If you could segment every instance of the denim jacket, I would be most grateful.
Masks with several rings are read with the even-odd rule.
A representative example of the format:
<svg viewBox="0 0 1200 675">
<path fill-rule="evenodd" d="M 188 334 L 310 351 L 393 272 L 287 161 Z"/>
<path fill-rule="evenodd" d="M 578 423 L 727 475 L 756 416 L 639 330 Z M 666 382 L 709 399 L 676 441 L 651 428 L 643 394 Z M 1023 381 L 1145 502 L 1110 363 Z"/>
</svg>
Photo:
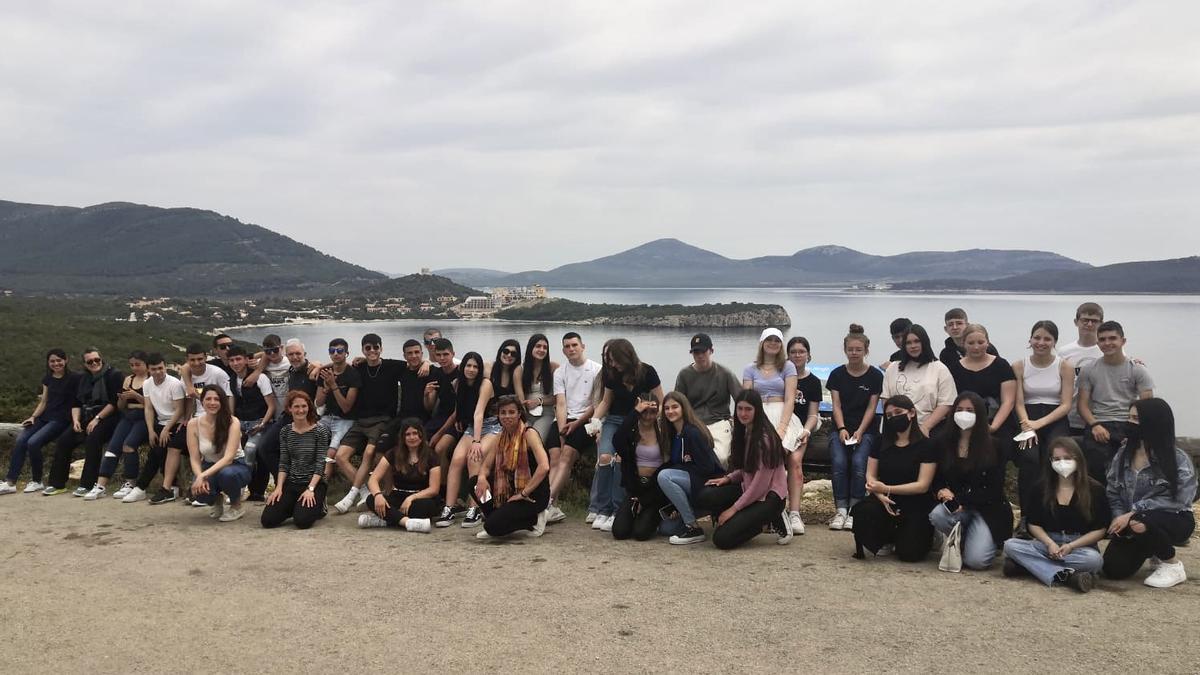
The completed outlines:
<svg viewBox="0 0 1200 675">
<path fill-rule="evenodd" d="M 1179 448 L 1175 449 L 1178 468 L 1176 490 L 1172 495 L 1168 482 L 1159 467 L 1153 462 L 1138 472 L 1125 463 L 1126 448 L 1122 447 L 1113 458 L 1107 474 L 1107 497 L 1114 515 L 1158 510 L 1176 512 L 1190 510 L 1197 491 L 1197 476 L 1191 458 Z"/>
</svg>

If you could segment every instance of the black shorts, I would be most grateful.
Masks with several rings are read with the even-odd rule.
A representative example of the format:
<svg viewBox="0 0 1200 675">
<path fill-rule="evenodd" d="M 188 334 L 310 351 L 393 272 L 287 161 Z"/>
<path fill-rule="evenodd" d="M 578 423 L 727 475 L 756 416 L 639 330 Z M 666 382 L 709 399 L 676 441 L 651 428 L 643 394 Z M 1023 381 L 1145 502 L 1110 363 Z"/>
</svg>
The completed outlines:
<svg viewBox="0 0 1200 675">
<path fill-rule="evenodd" d="M 568 445 L 576 450 L 582 450 L 594 446 L 595 442 L 594 438 L 585 431 L 585 424 L 580 424 L 568 435 L 564 437 L 560 433 L 557 421 L 551 426 L 548 436 L 547 448 L 560 447 L 564 445 Z M 568 418 L 568 422 L 573 421 Z"/>
<path fill-rule="evenodd" d="M 447 418 L 442 417 L 432 419 L 424 423 L 424 427 L 427 435 L 430 439 L 445 423 Z M 461 437 L 463 432 L 457 429 L 456 425 L 450 425 L 446 430 L 444 435 L 453 439 L 456 443 Z"/>
<path fill-rule="evenodd" d="M 364 452 L 367 445 L 373 445 L 386 430 L 391 418 L 383 417 L 371 417 L 357 420 L 346 434 L 342 438 L 340 447 L 351 447 L 356 455 Z"/>
<path fill-rule="evenodd" d="M 176 431 L 169 436 L 166 448 L 178 449 L 187 454 L 187 436 L 186 423 L 178 426 Z M 155 424 L 155 435 L 161 434 L 164 426 Z"/>
</svg>

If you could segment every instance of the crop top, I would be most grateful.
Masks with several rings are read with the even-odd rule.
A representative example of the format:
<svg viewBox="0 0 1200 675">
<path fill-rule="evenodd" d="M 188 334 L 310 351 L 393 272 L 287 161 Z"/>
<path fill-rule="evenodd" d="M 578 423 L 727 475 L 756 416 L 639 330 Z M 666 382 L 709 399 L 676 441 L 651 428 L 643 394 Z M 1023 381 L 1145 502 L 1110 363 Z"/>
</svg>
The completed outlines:
<svg viewBox="0 0 1200 675">
<path fill-rule="evenodd" d="M 782 398 L 785 394 L 786 384 L 786 378 L 798 376 L 794 363 L 786 361 L 782 371 L 775 371 L 770 375 L 764 375 L 753 362 L 749 364 L 744 368 L 742 377 L 743 381 L 749 380 L 754 388 L 764 399 L 770 397 L 778 397 Z"/>
<path fill-rule="evenodd" d="M 647 444 L 649 445 L 638 444 L 635 450 L 636 462 L 638 467 L 651 468 L 658 468 L 662 463 L 662 457 L 660 449 L 657 444 Z"/>
</svg>

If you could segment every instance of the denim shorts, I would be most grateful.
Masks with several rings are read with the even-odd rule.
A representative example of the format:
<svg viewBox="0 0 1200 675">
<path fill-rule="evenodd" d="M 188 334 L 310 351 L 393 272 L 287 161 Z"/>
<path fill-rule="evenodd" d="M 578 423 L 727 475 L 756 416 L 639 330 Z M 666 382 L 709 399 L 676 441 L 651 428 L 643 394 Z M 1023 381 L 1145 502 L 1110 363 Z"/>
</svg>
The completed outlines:
<svg viewBox="0 0 1200 675">
<path fill-rule="evenodd" d="M 488 417 L 483 420 L 482 427 L 482 433 L 479 438 L 490 435 L 496 435 L 500 433 L 501 427 L 497 417 Z M 465 435 L 474 436 L 473 429 L 473 422 L 465 428 Z"/>
<path fill-rule="evenodd" d="M 319 420 L 319 423 L 329 429 L 331 434 L 330 438 L 329 447 L 336 448 L 339 446 L 342 439 L 354 424 L 354 420 L 350 420 L 331 415 L 326 415 Z"/>
</svg>

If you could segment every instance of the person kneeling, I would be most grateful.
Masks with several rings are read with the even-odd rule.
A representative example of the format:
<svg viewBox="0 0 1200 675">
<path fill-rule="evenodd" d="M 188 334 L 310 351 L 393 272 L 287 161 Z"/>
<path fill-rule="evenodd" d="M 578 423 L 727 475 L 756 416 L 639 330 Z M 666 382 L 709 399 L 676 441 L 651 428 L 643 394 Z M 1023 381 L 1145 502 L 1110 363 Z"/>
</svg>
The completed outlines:
<svg viewBox="0 0 1200 675">
<path fill-rule="evenodd" d="M 279 527 L 290 517 L 298 529 L 307 529 L 326 515 L 326 496 L 327 484 L 323 479 L 324 466 L 331 435 L 329 428 L 318 423 L 314 403 L 305 390 L 292 390 L 286 397 L 285 406 L 293 420 L 279 431 L 279 471 L 273 492 L 268 496 L 260 521 L 264 528 Z"/>
<path fill-rule="evenodd" d="M 614 435 L 612 442 L 619 459 L 620 478 L 625 497 L 615 514 L 612 529 L 614 540 L 634 539 L 645 542 L 656 535 L 661 521 L 659 509 L 668 502 L 659 488 L 655 475 L 666 459 L 658 419 L 658 403 L 651 394 L 644 394 L 636 403 L 632 414 L 626 416 Z"/>
<path fill-rule="evenodd" d="M 370 512 L 360 515 L 358 522 L 359 527 L 386 527 L 403 528 L 411 532 L 431 532 L 433 518 L 441 512 L 443 504 L 438 495 L 441 482 L 441 470 L 436 453 L 427 440 L 423 423 L 419 418 L 411 417 L 403 420 L 399 426 L 400 443 L 396 443 L 395 432 L 389 431 L 380 436 L 378 448 L 392 447 L 383 454 L 367 483 L 370 494 L 368 501 Z"/>
<path fill-rule="evenodd" d="M 729 464 L 732 471 L 725 476 L 707 481 L 698 499 L 700 506 L 717 516 L 712 542 L 717 548 L 725 550 L 736 548 L 750 541 L 768 526 L 778 534 L 778 544 L 788 544 L 793 536 L 790 520 L 784 508 L 788 490 L 784 448 L 774 426 L 767 418 L 758 392 L 748 388 L 735 396 L 735 416 Z"/>
<path fill-rule="evenodd" d="M 205 413 L 192 419 L 187 426 L 187 445 L 192 468 L 195 478 L 191 488 L 194 500 L 210 505 L 210 516 L 222 522 L 229 522 L 243 518 L 242 491 L 250 481 L 251 471 L 244 461 L 244 454 L 240 441 L 240 422 L 232 416 L 226 394 L 219 385 L 205 385 L 199 399 Z M 228 496 L 229 507 L 225 509 L 225 498 L 221 496 L 222 492 Z"/>
<path fill-rule="evenodd" d="M 1078 444 L 1069 437 L 1058 437 L 1050 443 L 1048 460 L 1042 468 L 1042 483 L 1030 493 L 1025 518 L 1031 540 L 1012 538 L 1004 543 L 1005 561 L 1003 571 L 1006 576 L 1019 576 L 1027 571 L 1048 586 L 1061 582 L 1081 592 L 1088 592 L 1094 585 L 1094 575 L 1100 571 L 1103 561 L 1096 544 L 1103 538 L 1110 519 L 1110 512 L 1102 485 L 1089 477 L 1086 460 Z"/>
<path fill-rule="evenodd" d="M 516 396 L 509 395 L 498 398 L 497 412 L 501 427 L 498 441 L 489 448 L 480 467 L 479 474 L 470 479 L 472 491 L 484 516 L 483 530 L 475 535 L 481 539 L 504 536 L 522 530 L 527 531 L 529 536 L 538 537 L 544 533 L 547 516 L 545 512 L 549 502 L 549 486 L 546 479 L 549 472 L 549 460 L 538 433 L 525 423 L 521 403 Z"/>
</svg>

